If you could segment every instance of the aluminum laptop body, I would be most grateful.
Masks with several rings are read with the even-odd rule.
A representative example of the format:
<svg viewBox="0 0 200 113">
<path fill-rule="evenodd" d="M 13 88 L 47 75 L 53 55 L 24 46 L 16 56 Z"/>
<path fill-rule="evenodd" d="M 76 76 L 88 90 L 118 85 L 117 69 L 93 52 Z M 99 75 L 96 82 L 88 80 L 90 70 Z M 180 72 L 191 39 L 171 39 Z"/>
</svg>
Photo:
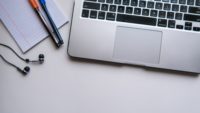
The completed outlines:
<svg viewBox="0 0 200 113">
<path fill-rule="evenodd" d="M 161 1 L 157 0 L 119 0 L 75 0 L 75 3 L 73 15 L 71 30 L 68 48 L 68 54 L 73 57 L 76 57 L 90 59 L 126 64 L 130 64 L 151 67 L 175 70 L 190 72 L 195 73 L 200 73 L 200 11 L 200 4 L 196 3 L 200 0 L 195 0 L 193 4 L 187 1 L 184 5 L 179 1 L 165 0 Z M 185 13 L 183 7 L 187 8 Z M 167 4 L 171 7 L 167 9 Z M 177 11 L 176 6 L 180 6 Z M 153 5 L 149 3 L 150 1 Z"/>
</svg>

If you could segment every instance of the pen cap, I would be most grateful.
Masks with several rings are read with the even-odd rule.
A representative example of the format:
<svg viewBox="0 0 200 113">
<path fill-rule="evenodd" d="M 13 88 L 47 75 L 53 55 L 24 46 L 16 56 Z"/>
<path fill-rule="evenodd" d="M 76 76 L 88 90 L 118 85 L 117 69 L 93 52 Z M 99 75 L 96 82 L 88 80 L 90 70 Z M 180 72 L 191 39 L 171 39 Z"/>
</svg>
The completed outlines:
<svg viewBox="0 0 200 113">
<path fill-rule="evenodd" d="M 46 3 L 46 1 L 44 0 L 39 0 L 40 4 L 45 5 Z"/>
<path fill-rule="evenodd" d="M 39 8 L 39 4 L 38 3 L 36 0 L 29 0 L 30 3 L 33 8 L 38 9 Z"/>
</svg>

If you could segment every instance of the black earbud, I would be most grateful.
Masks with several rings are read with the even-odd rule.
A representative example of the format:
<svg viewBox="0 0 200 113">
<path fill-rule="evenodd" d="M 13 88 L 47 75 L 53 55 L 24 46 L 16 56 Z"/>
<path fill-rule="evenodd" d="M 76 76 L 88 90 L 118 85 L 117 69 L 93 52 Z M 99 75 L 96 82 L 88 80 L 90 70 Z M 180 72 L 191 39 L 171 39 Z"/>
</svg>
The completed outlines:
<svg viewBox="0 0 200 113">
<path fill-rule="evenodd" d="M 30 62 L 34 63 L 38 63 L 42 64 L 44 61 L 44 57 L 45 59 L 44 54 L 39 54 L 38 59 L 39 60 L 34 60 L 26 59 L 22 60 L 26 62 L 26 63 L 30 63 Z"/>
<path fill-rule="evenodd" d="M 25 66 L 23 70 L 19 68 L 16 69 L 25 76 L 30 72 L 30 67 L 26 66 L 26 68 Z"/>
<path fill-rule="evenodd" d="M 11 50 L 18 58 L 27 63 L 37 63 L 41 64 L 44 63 L 44 57 L 45 59 L 44 54 L 39 54 L 38 59 L 39 60 L 34 60 L 26 59 L 22 58 L 19 54 L 16 53 L 14 49 L 13 49 L 7 45 L 0 43 L 0 47 L 1 46 L 5 47 Z M 23 68 L 25 69 L 22 69 L 12 63 L 7 60 L 0 54 L 0 56 L 5 62 L 13 67 L 15 67 L 18 71 L 24 75 L 27 75 L 30 71 L 30 67 L 26 66 L 26 67 Z"/>
</svg>

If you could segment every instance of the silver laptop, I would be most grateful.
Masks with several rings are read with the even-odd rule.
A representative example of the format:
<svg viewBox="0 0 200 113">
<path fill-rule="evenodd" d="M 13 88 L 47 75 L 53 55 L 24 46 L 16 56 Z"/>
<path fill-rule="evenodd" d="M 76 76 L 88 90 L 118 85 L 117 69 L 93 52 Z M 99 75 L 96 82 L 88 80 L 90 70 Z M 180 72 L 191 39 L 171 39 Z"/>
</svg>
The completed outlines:
<svg viewBox="0 0 200 113">
<path fill-rule="evenodd" d="M 75 57 L 99 60 L 113 62 L 138 65 L 159 68 L 183 71 L 196 73 L 200 73 L 200 0 L 75 0 L 75 5 L 73 15 L 71 31 L 68 50 L 69 56 Z"/>
</svg>

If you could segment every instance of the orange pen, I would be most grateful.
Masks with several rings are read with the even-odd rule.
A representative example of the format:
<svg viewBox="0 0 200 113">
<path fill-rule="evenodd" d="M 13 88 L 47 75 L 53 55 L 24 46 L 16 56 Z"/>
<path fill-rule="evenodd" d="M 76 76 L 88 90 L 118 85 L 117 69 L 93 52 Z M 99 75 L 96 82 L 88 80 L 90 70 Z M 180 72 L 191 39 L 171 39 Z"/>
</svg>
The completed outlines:
<svg viewBox="0 0 200 113">
<path fill-rule="evenodd" d="M 59 43 L 59 39 L 58 41 L 57 39 L 53 34 L 50 26 L 44 17 L 39 7 L 39 5 L 37 1 L 35 0 L 29 0 L 29 2 L 38 15 L 42 22 L 47 31 L 50 35 L 58 48 L 59 47 L 63 44 L 61 44 Z"/>
</svg>

